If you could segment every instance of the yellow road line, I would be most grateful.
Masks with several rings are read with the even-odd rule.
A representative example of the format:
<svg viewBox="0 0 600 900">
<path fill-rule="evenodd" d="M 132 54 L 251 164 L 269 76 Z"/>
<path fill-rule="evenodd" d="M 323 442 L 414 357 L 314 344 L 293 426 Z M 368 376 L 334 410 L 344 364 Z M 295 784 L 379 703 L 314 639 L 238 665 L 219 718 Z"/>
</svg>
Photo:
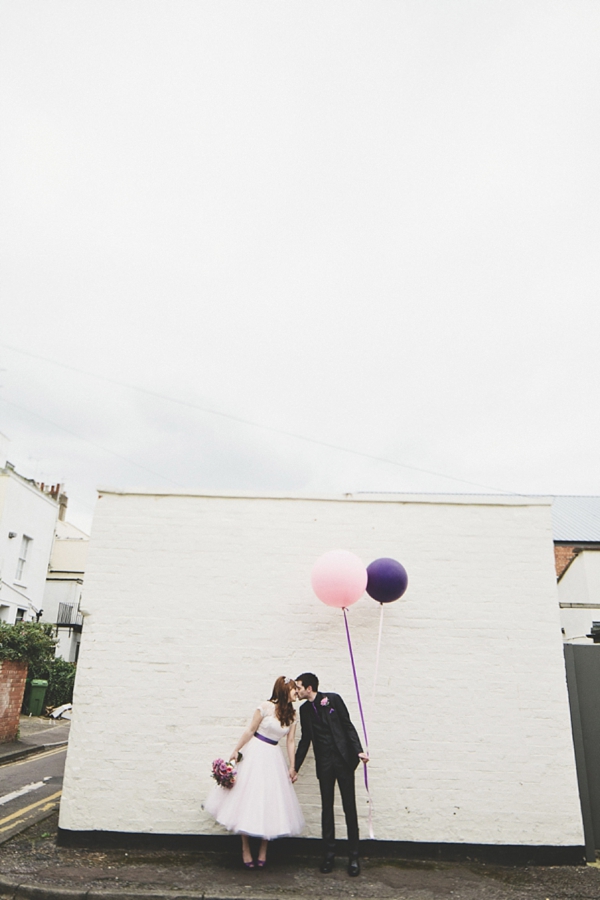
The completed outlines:
<svg viewBox="0 0 600 900">
<path fill-rule="evenodd" d="M 0 825 L 2 825 L 17 818 L 34 809 L 50 803 L 61 796 L 62 791 L 59 791 L 54 794 L 28 806 L 23 808 L 12 814 L 0 820 Z M 5 828 L 0 828 L 0 832 L 8 829 Z M 11 824 L 9 828 L 13 827 Z"/>
<path fill-rule="evenodd" d="M 32 754 L 29 756 L 16 761 L 12 761 L 0 762 L 0 768 L 5 767 L 10 765 L 14 766 L 18 766 L 44 759 L 62 752 L 66 752 L 67 746 L 65 745 L 60 747 L 37 754 Z"/>
<path fill-rule="evenodd" d="M 16 820 L 10 824 L 0 829 L 0 835 L 6 832 L 12 832 L 22 826 L 26 826 L 28 823 L 33 824 L 36 822 L 36 818 L 32 816 L 26 816 L 21 819 Z M 39 811 L 41 813 L 50 813 L 55 809 L 57 804 L 56 801 L 49 801 L 46 805 L 41 807 Z M 31 822 L 32 818 L 34 822 Z"/>
</svg>

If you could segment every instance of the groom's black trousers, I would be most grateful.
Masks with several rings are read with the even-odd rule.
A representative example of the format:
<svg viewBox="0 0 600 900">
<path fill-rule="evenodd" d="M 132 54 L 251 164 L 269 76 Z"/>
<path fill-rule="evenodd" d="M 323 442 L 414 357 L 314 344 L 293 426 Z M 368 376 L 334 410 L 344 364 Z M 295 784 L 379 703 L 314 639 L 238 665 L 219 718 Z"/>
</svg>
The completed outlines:
<svg viewBox="0 0 600 900">
<path fill-rule="evenodd" d="M 355 794 L 355 773 L 345 762 L 335 750 L 328 759 L 319 759 L 319 778 L 322 806 L 322 834 L 326 852 L 335 852 L 334 791 L 336 780 L 339 786 L 346 821 L 349 853 L 357 853 L 359 846 L 359 835 Z"/>
</svg>

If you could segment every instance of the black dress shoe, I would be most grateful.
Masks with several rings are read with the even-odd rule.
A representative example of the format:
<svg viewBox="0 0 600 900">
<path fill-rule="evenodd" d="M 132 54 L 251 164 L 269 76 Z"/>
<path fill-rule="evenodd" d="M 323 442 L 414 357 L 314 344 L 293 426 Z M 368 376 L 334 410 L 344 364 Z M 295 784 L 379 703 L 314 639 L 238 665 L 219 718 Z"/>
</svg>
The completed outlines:
<svg viewBox="0 0 600 900">
<path fill-rule="evenodd" d="M 357 854 L 352 854 L 349 859 L 348 868 L 348 872 L 349 876 L 354 877 L 359 876 L 361 871 L 359 859 Z"/>
<path fill-rule="evenodd" d="M 332 853 L 328 853 L 325 857 L 323 862 L 320 868 L 320 872 L 324 874 L 328 874 L 332 872 L 335 862 L 335 855 Z"/>
</svg>

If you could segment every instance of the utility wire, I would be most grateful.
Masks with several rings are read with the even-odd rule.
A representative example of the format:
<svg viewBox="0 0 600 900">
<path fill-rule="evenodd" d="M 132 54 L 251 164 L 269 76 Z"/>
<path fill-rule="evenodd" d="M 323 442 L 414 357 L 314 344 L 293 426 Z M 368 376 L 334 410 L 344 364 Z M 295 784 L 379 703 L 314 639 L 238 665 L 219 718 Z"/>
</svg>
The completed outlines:
<svg viewBox="0 0 600 900">
<path fill-rule="evenodd" d="M 59 424 L 27 408 L 8 400 L 4 397 L 0 397 L 1 401 L 45 422 L 92 446 L 116 457 L 148 473 L 163 479 L 180 488 L 185 487 L 164 475 L 139 464 L 128 458 L 90 440 L 81 436 Z"/>
<path fill-rule="evenodd" d="M 404 463 L 392 459 L 371 454 L 260 423 L 232 414 L 220 411 L 143 387 L 79 368 L 41 355 L 26 351 L 0 341 L 0 346 L 10 351 L 80 374 L 135 391 L 168 402 L 173 403 L 242 424 L 316 445 L 409 470 L 450 480 L 474 487 L 478 487 L 504 494 L 515 494 L 515 492 Z"/>
</svg>

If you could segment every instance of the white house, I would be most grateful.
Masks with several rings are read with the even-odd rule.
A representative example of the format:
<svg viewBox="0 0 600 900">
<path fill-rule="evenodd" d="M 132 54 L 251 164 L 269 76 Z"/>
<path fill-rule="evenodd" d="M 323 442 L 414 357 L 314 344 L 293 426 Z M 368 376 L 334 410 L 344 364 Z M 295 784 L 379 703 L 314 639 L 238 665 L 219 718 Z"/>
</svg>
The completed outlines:
<svg viewBox="0 0 600 900">
<path fill-rule="evenodd" d="M 48 488 L 18 474 L 11 463 L 6 462 L 0 470 L 0 620 L 9 623 L 21 620 L 34 620 L 42 609 L 47 572 L 55 526 L 59 510 L 60 486 Z"/>
<path fill-rule="evenodd" d="M 89 542 L 89 536 L 75 526 L 59 518 L 57 523 L 48 572 L 44 597 L 42 621 L 51 623 L 55 626 L 58 642 L 55 654 L 70 662 L 76 662 L 78 658 L 83 619 L 79 610 Z"/>
<path fill-rule="evenodd" d="M 588 644 L 594 622 L 600 622 L 600 548 L 597 549 L 582 549 L 576 553 L 558 581 L 558 589 L 564 641 Z"/>
<path fill-rule="evenodd" d="M 370 739 L 375 840 L 441 844 L 546 847 L 579 853 L 584 843 L 568 705 L 553 552 L 550 498 L 362 494 L 322 497 L 100 492 L 86 572 L 85 620 L 60 815 L 62 839 L 79 832 L 208 835 L 223 833 L 201 807 L 210 786 L 210 760 L 229 753 L 259 700 L 266 698 L 277 675 L 316 671 L 323 689 L 342 693 L 360 729 L 341 611 L 322 605 L 311 591 L 310 574 L 314 561 L 327 550 L 342 548 L 357 553 L 366 564 L 384 555 L 401 561 L 409 573 L 409 588 L 402 601 L 386 605 L 378 683 L 372 696 L 380 607 L 366 595 L 347 611 Z M 307 821 L 304 837 L 319 838 L 319 794 L 312 763 L 307 759 L 296 787 Z M 367 836 L 367 803 L 357 778 L 361 834 Z"/>
<path fill-rule="evenodd" d="M 589 636 L 594 622 L 600 622 L 600 496 L 570 496 L 566 495 L 553 498 L 553 525 L 558 581 L 558 592 L 564 641 L 571 643 L 590 644 Z"/>
</svg>

